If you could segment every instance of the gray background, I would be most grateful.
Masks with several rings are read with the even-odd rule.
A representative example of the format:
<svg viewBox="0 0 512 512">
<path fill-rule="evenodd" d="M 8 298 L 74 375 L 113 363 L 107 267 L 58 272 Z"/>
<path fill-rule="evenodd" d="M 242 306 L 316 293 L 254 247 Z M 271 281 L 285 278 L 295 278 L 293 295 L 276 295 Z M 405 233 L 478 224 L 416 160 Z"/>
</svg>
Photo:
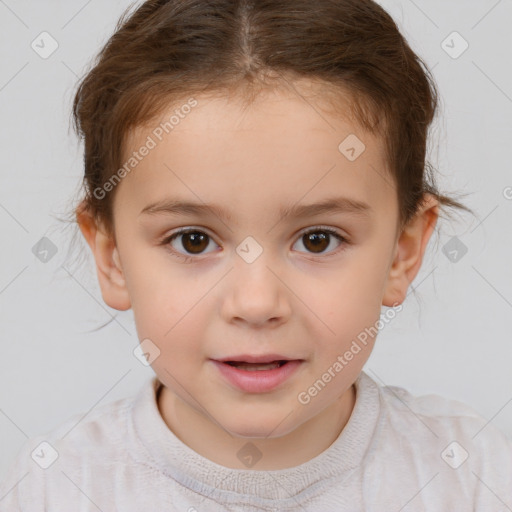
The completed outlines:
<svg viewBox="0 0 512 512">
<path fill-rule="evenodd" d="M 80 185 L 82 152 L 69 124 L 73 88 L 89 62 L 111 34 L 121 12 L 131 3 L 125 0 L 53 1 L 0 0 L 0 101 L 1 115 L 0 216 L 1 242 L 0 265 L 0 480 L 26 438 L 45 433 L 78 412 L 86 415 L 93 408 L 135 393 L 154 372 L 141 364 L 132 352 L 138 343 L 131 312 L 118 312 L 103 304 L 91 257 L 75 261 L 68 249 L 74 231 L 57 219 L 66 213 Z M 402 386 L 416 394 L 439 394 L 468 403 L 512 438 L 512 342 L 509 322 L 512 317 L 512 199 L 512 176 L 510 161 L 512 98 L 511 47 L 512 2 L 508 0 L 451 1 L 431 0 L 388 0 L 380 2 L 394 17 L 408 41 L 432 69 L 443 98 L 431 145 L 432 161 L 440 168 L 440 187 L 447 192 L 467 192 L 466 203 L 478 213 L 476 218 L 465 214 L 439 224 L 439 236 L 433 239 L 422 269 L 401 313 L 382 330 L 365 370 L 379 383 Z M 42 59 L 30 46 L 42 31 L 48 31 L 60 46 L 48 59 Z M 442 48 L 443 41 L 455 30 L 470 44 L 468 50 L 455 60 Z M 56 246 L 57 252 L 46 264 L 35 256 L 32 249 L 45 236 Z M 455 235 L 468 250 L 458 261 L 451 261 L 441 250 Z M 98 332 L 87 332 L 115 316 L 115 320 Z M 460 42 L 447 40 L 452 52 L 460 48 Z M 79 250 L 88 251 L 87 245 L 78 238 Z"/>
</svg>

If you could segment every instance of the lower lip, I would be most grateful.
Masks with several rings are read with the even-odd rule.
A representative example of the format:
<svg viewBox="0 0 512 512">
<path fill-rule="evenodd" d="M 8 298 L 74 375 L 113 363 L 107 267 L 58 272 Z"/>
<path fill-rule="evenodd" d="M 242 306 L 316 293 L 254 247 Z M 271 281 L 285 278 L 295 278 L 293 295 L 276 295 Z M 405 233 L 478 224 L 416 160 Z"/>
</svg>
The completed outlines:
<svg viewBox="0 0 512 512">
<path fill-rule="evenodd" d="M 239 369 L 226 363 L 212 360 L 226 379 L 232 384 L 243 391 L 251 393 L 259 393 L 271 391 L 287 380 L 299 367 L 303 361 L 299 360 L 289 361 L 285 364 L 277 368 L 266 370 L 257 370 L 251 371 Z"/>
</svg>

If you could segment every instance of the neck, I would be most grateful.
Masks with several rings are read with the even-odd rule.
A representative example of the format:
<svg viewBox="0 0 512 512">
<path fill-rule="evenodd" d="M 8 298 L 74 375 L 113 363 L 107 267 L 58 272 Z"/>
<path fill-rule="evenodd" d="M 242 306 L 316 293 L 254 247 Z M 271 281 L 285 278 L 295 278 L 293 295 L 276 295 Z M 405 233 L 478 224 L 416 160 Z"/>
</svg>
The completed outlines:
<svg viewBox="0 0 512 512">
<path fill-rule="evenodd" d="M 354 407 L 356 396 L 354 384 L 331 405 L 287 434 L 279 437 L 270 438 L 248 438 L 236 436 L 226 431 L 204 414 L 191 407 L 162 384 L 157 397 L 158 407 L 161 415 L 168 428 L 186 445 L 200 455 L 220 465 L 235 469 L 249 469 L 239 459 L 237 455 L 241 448 L 249 442 L 257 448 L 264 455 L 254 468 L 260 470 L 275 470 L 293 467 L 307 462 L 327 449 L 338 437 L 347 423 Z"/>
</svg>

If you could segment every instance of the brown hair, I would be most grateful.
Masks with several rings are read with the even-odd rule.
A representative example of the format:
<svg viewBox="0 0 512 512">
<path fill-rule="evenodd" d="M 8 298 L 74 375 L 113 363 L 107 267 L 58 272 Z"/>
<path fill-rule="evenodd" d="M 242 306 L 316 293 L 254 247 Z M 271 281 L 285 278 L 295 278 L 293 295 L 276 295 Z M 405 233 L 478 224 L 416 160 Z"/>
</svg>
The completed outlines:
<svg viewBox="0 0 512 512">
<path fill-rule="evenodd" d="M 169 0 L 147 0 L 129 15 L 131 5 L 120 18 L 114 34 L 99 53 L 93 66 L 79 84 L 73 102 L 73 119 L 76 132 L 84 141 L 84 196 L 76 210 L 84 208 L 114 236 L 112 208 L 115 189 L 103 198 L 96 197 L 94 191 L 105 184 L 121 166 L 127 137 L 131 129 L 146 125 L 172 103 L 202 92 L 227 94 L 231 91 L 241 91 L 247 98 L 256 96 L 257 86 L 268 87 L 273 83 L 304 78 L 313 80 L 325 85 L 326 98 L 330 92 L 346 98 L 349 93 L 352 116 L 366 129 L 384 137 L 388 163 L 399 199 L 399 221 L 402 226 L 416 213 L 426 193 L 435 194 L 441 205 L 471 211 L 461 203 L 437 191 L 433 166 L 426 161 L 427 135 L 438 105 L 438 95 L 434 81 L 427 67 L 408 45 L 390 15 L 372 0 Z"/>
</svg>

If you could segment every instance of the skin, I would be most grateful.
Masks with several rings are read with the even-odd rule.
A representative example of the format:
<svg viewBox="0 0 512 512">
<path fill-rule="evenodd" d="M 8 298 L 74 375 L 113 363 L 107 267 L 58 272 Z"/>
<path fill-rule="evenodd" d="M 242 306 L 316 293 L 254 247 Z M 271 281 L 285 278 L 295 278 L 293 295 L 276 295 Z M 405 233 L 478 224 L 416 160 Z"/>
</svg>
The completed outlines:
<svg viewBox="0 0 512 512">
<path fill-rule="evenodd" d="M 259 94 L 256 101 L 246 109 L 234 97 L 196 96 L 198 104 L 117 186 L 114 205 L 114 220 L 117 243 L 85 213 L 77 213 L 78 224 L 94 255 L 103 298 L 110 307 L 120 310 L 132 309 L 140 341 L 149 338 L 161 351 L 151 366 L 164 386 L 157 403 L 163 420 L 181 441 L 206 458 L 230 468 L 247 469 L 236 453 L 250 440 L 263 455 L 253 469 L 280 469 L 304 463 L 327 449 L 342 431 L 350 417 L 356 400 L 354 384 L 370 354 L 376 339 L 369 338 L 366 346 L 307 404 L 299 403 L 298 394 L 308 390 L 351 344 L 358 334 L 377 323 L 382 306 L 400 305 L 420 268 L 426 247 L 438 219 L 438 202 L 429 195 L 417 215 L 399 233 L 397 196 L 385 163 L 383 140 L 363 131 L 354 121 L 325 109 L 318 98 L 307 97 L 313 88 L 297 83 L 301 96 L 285 87 Z M 259 354 L 276 353 L 304 361 L 298 371 L 279 387 L 267 393 L 245 393 L 229 384 L 210 360 L 240 354 Z M 279 207 L 317 202 L 336 195 L 363 201 L 372 207 L 367 217 L 350 213 L 325 213 L 305 218 L 279 218 Z M 140 215 L 141 210 L 154 201 L 171 197 L 219 205 L 232 216 L 225 222 L 215 215 Z M 315 246 L 303 239 L 303 231 L 319 233 L 318 225 L 336 230 L 348 242 L 339 242 L 333 235 L 315 253 Z M 349 134 L 357 134 L 367 149 L 352 163 L 337 148 Z M 182 235 L 162 246 L 161 241 L 181 227 L 190 227 L 208 235 L 196 254 L 188 236 Z M 248 264 L 235 250 L 250 235 L 264 250 L 256 260 Z M 139 128 L 128 137 L 128 154 L 143 145 L 151 129 Z M 175 104 L 154 125 L 170 117 Z M 189 263 L 179 258 L 179 254 L 191 256 Z"/>
</svg>

